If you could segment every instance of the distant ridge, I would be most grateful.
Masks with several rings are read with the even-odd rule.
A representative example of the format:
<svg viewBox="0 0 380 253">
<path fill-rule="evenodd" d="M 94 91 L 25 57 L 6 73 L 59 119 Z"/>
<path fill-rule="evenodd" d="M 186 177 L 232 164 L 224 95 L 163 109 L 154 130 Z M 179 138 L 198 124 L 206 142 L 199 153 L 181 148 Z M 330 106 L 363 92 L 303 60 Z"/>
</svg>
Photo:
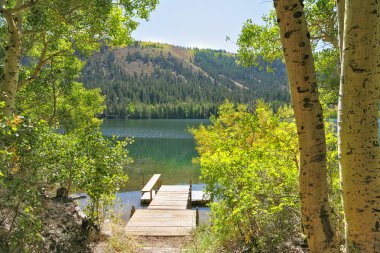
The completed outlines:
<svg viewBox="0 0 380 253">
<path fill-rule="evenodd" d="M 269 65 L 275 71 L 271 72 L 264 71 L 269 66 L 264 62 L 260 67 L 263 71 L 256 67 L 244 68 L 236 63 L 236 55 L 222 50 L 188 48 L 159 43 L 145 42 L 135 42 L 128 47 L 111 49 L 103 46 L 101 51 L 89 59 L 82 73 L 81 80 L 89 88 L 100 88 L 105 95 L 107 108 L 105 112 L 106 117 L 122 118 L 208 118 L 211 114 L 215 114 L 218 105 L 227 99 L 236 102 L 253 104 L 257 99 L 261 98 L 268 102 L 272 103 L 275 108 L 290 101 L 285 66 L 278 60 Z"/>
</svg>

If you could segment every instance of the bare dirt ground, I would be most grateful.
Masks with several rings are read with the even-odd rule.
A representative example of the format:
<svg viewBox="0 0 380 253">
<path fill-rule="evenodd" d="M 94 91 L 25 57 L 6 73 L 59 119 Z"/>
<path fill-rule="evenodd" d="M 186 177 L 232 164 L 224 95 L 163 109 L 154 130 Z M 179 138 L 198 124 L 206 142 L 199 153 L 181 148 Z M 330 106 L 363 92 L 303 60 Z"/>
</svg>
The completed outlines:
<svg viewBox="0 0 380 253">
<path fill-rule="evenodd" d="M 189 237 L 139 237 L 134 239 L 142 246 L 139 252 L 148 253 L 174 253 L 181 252 L 181 249 L 182 251 L 184 245 L 189 241 Z"/>
</svg>

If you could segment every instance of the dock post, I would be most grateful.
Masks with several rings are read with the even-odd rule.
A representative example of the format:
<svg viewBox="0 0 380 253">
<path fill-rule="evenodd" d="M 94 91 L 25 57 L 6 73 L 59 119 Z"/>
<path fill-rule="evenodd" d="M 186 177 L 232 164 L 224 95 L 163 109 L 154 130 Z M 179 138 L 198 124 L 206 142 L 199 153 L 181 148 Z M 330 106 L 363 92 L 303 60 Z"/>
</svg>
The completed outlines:
<svg viewBox="0 0 380 253">
<path fill-rule="evenodd" d="M 197 206 L 196 211 L 196 224 L 198 227 L 199 223 L 199 209 Z"/>
<path fill-rule="evenodd" d="M 190 188 L 189 192 L 190 190 L 189 195 L 189 209 L 193 208 L 192 207 L 192 180 L 190 180 Z"/>
<path fill-rule="evenodd" d="M 132 217 L 136 210 L 134 206 L 132 206 L 130 215 L 130 219 Z"/>
</svg>

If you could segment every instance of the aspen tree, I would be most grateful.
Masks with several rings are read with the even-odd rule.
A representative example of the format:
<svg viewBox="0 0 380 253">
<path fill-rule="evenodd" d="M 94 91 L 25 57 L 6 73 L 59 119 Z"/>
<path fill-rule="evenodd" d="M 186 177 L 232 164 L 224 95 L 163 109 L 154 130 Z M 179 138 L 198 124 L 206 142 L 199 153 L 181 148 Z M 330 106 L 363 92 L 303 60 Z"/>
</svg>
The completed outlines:
<svg viewBox="0 0 380 253">
<path fill-rule="evenodd" d="M 5 53 L 3 74 L 0 78 L 0 101 L 4 101 L 5 103 L 3 110 L 4 115 L 10 116 L 11 115 L 15 105 L 15 97 L 16 95 L 19 77 L 22 45 L 22 24 L 23 18 L 22 11 L 30 6 L 25 6 L 21 0 L 17 0 L 16 5 L 13 9 L 6 9 L 2 6 L 0 6 L 0 10 L 8 26 L 7 33 L 7 40 L 5 48 Z"/>
<path fill-rule="evenodd" d="M 379 51 L 380 3 L 376 0 L 345 0 L 345 4 L 338 5 L 338 12 L 344 14 L 343 24 L 340 28 L 342 43 L 342 55 L 340 91 L 338 113 L 340 166 L 346 227 L 346 242 L 347 252 L 362 252 L 369 253 L 380 252 L 380 176 L 378 128 L 379 94 L 380 81 L 379 76 L 380 58 Z"/>
<path fill-rule="evenodd" d="M 1 115 L 10 116 L 14 113 L 16 96 L 19 90 L 39 77 L 43 68 L 55 58 L 73 56 L 77 51 L 85 55 L 99 49 L 101 42 L 110 45 L 122 45 L 131 41 L 130 34 L 139 25 L 134 19 L 146 19 L 157 4 L 159 0 L 134 0 L 126 1 L 96 0 L 10 0 L 6 1 L 0 0 L 0 30 L 6 31 L 0 46 L 4 47 L 4 57 L 1 62 L 2 68 L 0 79 L 0 102 L 4 102 L 5 106 L 1 110 Z M 22 58 L 28 63 L 20 64 Z"/>
<path fill-rule="evenodd" d="M 293 106 L 296 120 L 300 154 L 299 181 L 302 221 L 305 233 L 307 236 L 308 245 L 311 252 L 338 252 L 339 248 L 334 228 L 331 217 L 332 211 L 328 201 L 328 191 L 326 165 L 326 147 L 324 125 L 321 105 L 319 101 L 314 63 L 310 41 L 310 35 L 307 28 L 303 7 L 303 1 L 295 0 L 274 0 L 274 4 L 276 11 L 277 19 L 280 29 L 280 36 L 287 69 Z"/>
</svg>

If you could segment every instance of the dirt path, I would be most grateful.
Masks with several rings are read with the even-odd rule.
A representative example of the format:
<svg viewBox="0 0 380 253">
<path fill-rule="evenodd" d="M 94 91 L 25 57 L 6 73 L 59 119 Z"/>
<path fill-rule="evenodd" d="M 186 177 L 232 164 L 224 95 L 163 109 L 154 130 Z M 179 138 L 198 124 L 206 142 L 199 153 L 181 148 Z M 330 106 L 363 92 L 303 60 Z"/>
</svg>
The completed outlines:
<svg viewBox="0 0 380 253">
<path fill-rule="evenodd" d="M 180 252 L 183 248 L 183 246 L 191 239 L 188 237 L 137 237 L 139 238 L 135 238 L 136 242 L 142 247 L 136 252 L 149 253 L 176 253 Z"/>
</svg>

